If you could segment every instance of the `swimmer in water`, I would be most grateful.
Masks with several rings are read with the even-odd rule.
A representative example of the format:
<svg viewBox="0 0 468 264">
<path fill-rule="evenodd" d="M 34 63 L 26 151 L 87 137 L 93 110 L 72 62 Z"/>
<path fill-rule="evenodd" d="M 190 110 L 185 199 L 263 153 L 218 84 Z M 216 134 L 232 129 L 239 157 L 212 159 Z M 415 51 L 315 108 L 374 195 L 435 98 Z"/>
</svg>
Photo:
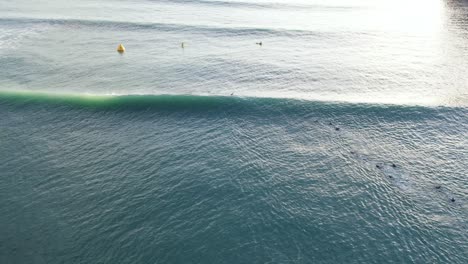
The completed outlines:
<svg viewBox="0 0 468 264">
<path fill-rule="evenodd" d="M 336 127 L 335 130 L 338 131 L 341 129 L 338 127 Z"/>
<path fill-rule="evenodd" d="M 380 169 L 382 167 L 378 164 L 377 163 L 376 168 Z"/>
<path fill-rule="evenodd" d="M 391 167 L 392 166 L 394 168 L 398 167 L 395 165 L 397 164 L 392 163 Z"/>
<path fill-rule="evenodd" d="M 263 42 L 257 42 L 256 44 L 260 46 L 264 45 L 261 43 Z"/>
<path fill-rule="evenodd" d="M 455 198 L 451 198 L 451 202 L 455 202 Z"/>
<path fill-rule="evenodd" d="M 437 189 L 441 189 L 441 187 L 442 186 L 438 185 L 434 188 Z"/>
</svg>

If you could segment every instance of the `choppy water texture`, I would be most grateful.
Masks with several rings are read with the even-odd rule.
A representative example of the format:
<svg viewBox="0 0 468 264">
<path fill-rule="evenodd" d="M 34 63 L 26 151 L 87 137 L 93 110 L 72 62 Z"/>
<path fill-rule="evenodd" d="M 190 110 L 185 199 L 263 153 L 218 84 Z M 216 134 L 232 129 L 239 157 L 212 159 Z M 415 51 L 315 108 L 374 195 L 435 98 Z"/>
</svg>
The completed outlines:
<svg viewBox="0 0 468 264">
<path fill-rule="evenodd" d="M 212 1 L 208 0 L 142 1 L 0 1 L 0 263 L 468 263 L 468 3 L 464 1 L 369 1 L 363 0 L 341 1 Z M 121 56 L 114 50 L 121 41 L 128 50 Z"/>
</svg>

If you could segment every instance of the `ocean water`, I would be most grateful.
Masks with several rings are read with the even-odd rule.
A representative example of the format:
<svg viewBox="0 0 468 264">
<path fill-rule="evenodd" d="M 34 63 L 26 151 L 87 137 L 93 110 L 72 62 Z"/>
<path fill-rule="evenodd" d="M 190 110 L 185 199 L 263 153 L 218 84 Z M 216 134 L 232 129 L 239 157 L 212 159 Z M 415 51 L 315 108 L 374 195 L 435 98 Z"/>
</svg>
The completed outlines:
<svg viewBox="0 0 468 264">
<path fill-rule="evenodd" d="M 48 1 L 0 0 L 0 263 L 468 263 L 468 2 L 451 0 L 346 0 L 314 1 L 298 0 L 161 0 Z M 123 55 L 115 51 L 120 42 L 128 49 Z"/>
</svg>

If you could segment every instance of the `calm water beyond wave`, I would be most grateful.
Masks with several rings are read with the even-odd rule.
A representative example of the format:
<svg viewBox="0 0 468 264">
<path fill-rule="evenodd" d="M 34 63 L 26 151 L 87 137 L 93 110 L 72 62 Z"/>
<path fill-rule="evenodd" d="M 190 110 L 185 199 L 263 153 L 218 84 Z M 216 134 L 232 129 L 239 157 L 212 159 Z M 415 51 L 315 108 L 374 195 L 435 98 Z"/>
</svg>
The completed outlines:
<svg viewBox="0 0 468 264">
<path fill-rule="evenodd" d="M 160 0 L 49 1 L 0 0 L 0 263 L 468 263 L 468 1 L 459 0 L 374 0 L 288 0 Z M 127 50 L 124 54 L 116 53 L 117 44 L 123 43 Z"/>
</svg>

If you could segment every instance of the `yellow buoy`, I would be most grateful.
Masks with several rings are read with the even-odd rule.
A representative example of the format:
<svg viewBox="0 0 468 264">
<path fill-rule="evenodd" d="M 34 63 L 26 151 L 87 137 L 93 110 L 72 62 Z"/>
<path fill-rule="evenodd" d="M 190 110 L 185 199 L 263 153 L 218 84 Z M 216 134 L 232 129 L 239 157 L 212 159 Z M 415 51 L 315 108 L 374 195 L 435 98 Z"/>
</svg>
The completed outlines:
<svg viewBox="0 0 468 264">
<path fill-rule="evenodd" d="M 125 47 L 121 44 L 120 44 L 117 49 L 118 52 L 121 53 L 125 52 Z"/>
</svg>

